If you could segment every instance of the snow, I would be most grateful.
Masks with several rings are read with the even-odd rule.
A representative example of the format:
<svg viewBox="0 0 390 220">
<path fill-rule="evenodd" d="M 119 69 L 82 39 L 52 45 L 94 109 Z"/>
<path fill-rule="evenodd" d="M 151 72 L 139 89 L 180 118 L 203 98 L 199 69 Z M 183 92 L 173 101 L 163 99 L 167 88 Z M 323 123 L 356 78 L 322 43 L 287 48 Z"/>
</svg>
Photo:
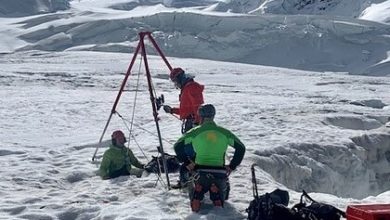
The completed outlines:
<svg viewBox="0 0 390 220">
<path fill-rule="evenodd" d="M 388 54 L 390 50 L 390 35 L 388 25 L 380 23 L 361 20 L 348 17 L 338 17 L 311 15 L 277 15 L 273 14 L 259 15 L 253 14 L 224 13 L 205 9 L 201 10 L 196 7 L 171 8 L 161 4 L 149 4 L 137 6 L 130 11 L 116 10 L 109 7 L 124 1 L 72 1 L 70 10 L 44 15 L 39 15 L 14 19 L 4 19 L 3 24 L 6 28 L 2 29 L 0 33 L 6 40 L 0 44 L 1 52 L 6 53 L 14 51 L 42 50 L 53 51 L 76 50 L 86 50 L 110 52 L 128 52 L 133 50 L 138 38 L 137 32 L 148 30 L 154 32 L 154 36 L 164 52 L 171 56 L 206 59 L 282 67 L 315 71 L 327 71 L 348 72 L 352 74 L 371 75 L 388 75 L 390 66 L 388 60 Z"/>
<path fill-rule="evenodd" d="M 275 14 L 304 14 L 325 15 L 349 17 L 360 17 L 363 11 L 368 9 L 378 4 L 379 5 L 383 4 L 385 5 L 390 2 L 387 0 L 325 0 L 327 1 L 319 0 L 265 0 L 259 2 L 262 4 L 255 9 L 250 13 Z M 381 12 L 385 15 L 387 9 L 382 7 L 380 8 L 378 7 L 372 11 L 374 15 L 377 12 Z M 383 19 L 383 16 L 380 15 L 375 18 L 379 19 Z M 380 21 L 375 19 L 367 19 L 369 20 Z"/>
<path fill-rule="evenodd" d="M 20 17 L 32 15 L 37 14 L 43 14 L 53 12 L 60 10 L 65 10 L 69 8 L 69 0 L 14 0 L 10 1 L 6 0 L 0 0 L 0 17 Z"/>
<path fill-rule="evenodd" d="M 390 8 L 390 1 L 386 1 L 378 4 L 373 4 L 369 7 L 365 9 L 362 13 L 360 17 L 362 19 L 377 21 L 377 22 L 390 23 L 390 16 L 389 12 Z"/>
<path fill-rule="evenodd" d="M 345 7 L 345 16 L 335 16 L 336 8 L 343 8 L 337 4 L 318 14 L 313 5 L 299 13 L 290 11 L 279 14 L 255 10 L 261 6 L 263 10 L 283 1 L 176 1 L 76 0 L 71 2 L 68 10 L 2 17 L 0 21 L 0 110 L 1 114 L 0 135 L 0 159 L 2 178 L 0 182 L 0 218 L 7 219 L 246 219 L 246 210 L 252 198 L 252 186 L 250 182 L 250 166 L 255 162 L 259 193 L 271 192 L 276 188 L 288 189 L 290 196 L 290 206 L 299 202 L 301 189 L 308 191 L 313 198 L 344 210 L 351 204 L 390 203 L 389 169 L 390 163 L 390 102 L 389 27 L 384 17 L 364 17 L 378 8 L 364 0 L 349 9 Z M 150 30 L 171 64 L 183 68 L 205 87 L 205 101 L 217 107 L 216 122 L 236 133 L 248 148 L 243 163 L 231 176 L 232 189 L 230 198 L 224 209 L 215 208 L 206 200 L 205 209 L 197 214 L 190 211 L 187 193 L 183 190 L 167 190 L 154 174 L 144 174 L 142 178 L 125 177 L 104 181 L 96 175 L 102 155 L 109 145 L 109 133 L 117 129 L 126 130 L 127 122 L 114 115 L 95 162 L 90 162 L 138 40 L 137 32 Z M 135 123 L 129 146 L 143 163 L 157 155 L 158 146 L 144 71 L 140 66 L 141 60 L 137 59 L 127 86 L 117 110 L 129 121 L 133 112 L 135 90 L 138 98 L 134 114 Z M 164 94 L 166 104 L 177 105 L 178 92 L 168 78 L 167 67 L 149 46 L 147 50 L 156 95 Z M 161 111 L 159 115 L 164 149 L 169 153 L 173 153 L 172 145 L 180 136 L 181 121 Z M 353 18 L 367 7 L 363 20 Z M 5 4 L 14 11 L 28 11 L 27 9 Z M 171 181 L 176 181 L 178 174 L 170 174 Z M 375 5 L 389 1 L 375 1 Z"/>
</svg>

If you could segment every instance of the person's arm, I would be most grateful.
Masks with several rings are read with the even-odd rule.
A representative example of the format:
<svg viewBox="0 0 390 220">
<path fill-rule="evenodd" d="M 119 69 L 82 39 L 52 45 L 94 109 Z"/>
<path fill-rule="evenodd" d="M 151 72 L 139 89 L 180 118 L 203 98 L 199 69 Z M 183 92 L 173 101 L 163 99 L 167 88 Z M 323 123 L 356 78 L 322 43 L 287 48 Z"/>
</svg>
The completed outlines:
<svg viewBox="0 0 390 220">
<path fill-rule="evenodd" d="M 192 162 L 189 160 L 189 156 L 192 156 L 187 154 L 189 153 L 187 152 L 186 152 L 186 148 L 193 148 L 191 143 L 185 143 L 185 139 L 183 135 L 177 142 L 176 142 L 174 146 L 174 150 L 176 154 L 177 158 L 180 162 L 187 163 L 185 164 Z M 187 150 L 188 151 L 188 149 Z"/>
<path fill-rule="evenodd" d="M 143 169 L 144 167 L 144 165 L 138 161 L 138 159 L 134 156 L 133 152 L 129 149 L 127 149 L 131 165 L 132 165 L 138 168 Z"/>
<path fill-rule="evenodd" d="M 173 111 L 172 112 L 180 116 L 180 119 L 186 119 L 190 117 L 193 114 L 192 109 L 192 99 L 191 88 L 187 86 L 181 90 L 180 101 L 179 108 L 173 109 Z"/>
<path fill-rule="evenodd" d="M 232 145 L 231 145 L 235 150 L 233 157 L 233 159 L 231 160 L 229 165 L 230 169 L 235 170 L 238 165 L 240 165 L 241 162 L 244 156 L 246 150 L 245 146 L 237 137 L 232 134 Z"/>
<path fill-rule="evenodd" d="M 190 91 L 189 92 L 188 99 L 189 99 L 192 110 L 195 115 L 198 115 L 198 110 L 200 106 L 204 103 L 203 94 L 203 86 L 202 86 L 198 84 L 193 84 Z"/>
<path fill-rule="evenodd" d="M 171 111 L 170 112 L 171 114 L 175 114 L 181 116 L 180 112 L 181 112 L 180 108 L 182 99 L 183 95 L 182 97 L 183 90 L 181 90 L 181 94 L 179 99 L 180 103 L 179 102 L 179 107 L 171 107 Z"/>
<path fill-rule="evenodd" d="M 103 156 L 102 162 L 101 162 L 99 170 L 99 175 L 100 175 L 102 179 L 108 179 L 110 178 L 109 173 L 110 175 L 111 158 L 111 157 L 107 151 L 106 151 Z"/>
<path fill-rule="evenodd" d="M 180 114 L 180 109 L 176 107 L 172 107 L 171 110 L 171 114 L 181 115 Z"/>
</svg>

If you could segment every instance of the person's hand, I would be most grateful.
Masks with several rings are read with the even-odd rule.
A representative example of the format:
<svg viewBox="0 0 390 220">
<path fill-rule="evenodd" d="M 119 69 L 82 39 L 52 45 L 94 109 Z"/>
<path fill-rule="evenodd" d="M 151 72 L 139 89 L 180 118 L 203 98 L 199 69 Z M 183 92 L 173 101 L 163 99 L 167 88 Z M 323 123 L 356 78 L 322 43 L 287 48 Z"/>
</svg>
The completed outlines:
<svg viewBox="0 0 390 220">
<path fill-rule="evenodd" d="M 171 115 L 172 111 L 172 108 L 168 105 L 164 105 L 163 108 L 166 113 L 170 113 Z"/>
<path fill-rule="evenodd" d="M 195 166 L 195 163 L 192 162 L 190 163 L 186 166 L 187 170 L 191 171 L 194 170 Z"/>
<path fill-rule="evenodd" d="M 232 170 L 229 165 L 225 165 L 226 173 L 227 177 L 228 176 L 231 174 Z"/>
</svg>

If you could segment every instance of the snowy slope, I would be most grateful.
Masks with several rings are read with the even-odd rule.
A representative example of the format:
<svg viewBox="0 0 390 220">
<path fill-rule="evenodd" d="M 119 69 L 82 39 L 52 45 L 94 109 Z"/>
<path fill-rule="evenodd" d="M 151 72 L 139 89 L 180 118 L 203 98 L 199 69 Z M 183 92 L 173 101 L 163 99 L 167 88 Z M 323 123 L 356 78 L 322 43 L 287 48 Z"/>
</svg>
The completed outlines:
<svg viewBox="0 0 390 220">
<path fill-rule="evenodd" d="M 179 8 L 194 8 L 206 11 L 214 11 L 245 14 L 250 13 L 275 14 L 301 14 L 324 15 L 333 15 L 349 17 L 359 17 L 362 13 L 366 14 L 365 10 L 379 11 L 384 11 L 380 14 L 386 16 L 388 0 L 288 0 L 290 1 L 282 0 L 196 0 L 125 0 L 96 1 L 86 0 L 74 0 L 74 2 L 81 3 L 89 7 L 91 2 L 96 6 L 106 6 L 113 9 L 129 11 L 140 6 L 151 6 L 160 4 L 166 7 Z M 54 12 L 60 10 L 64 10 L 69 9 L 72 0 L 15 0 L 11 1 L 5 0 L 0 0 L 0 16 L 5 17 L 16 17 Z M 377 12 L 374 21 L 379 21 L 383 20 L 383 16 L 378 16 Z"/>
<path fill-rule="evenodd" d="M 387 0 L 326 0 L 265 0 L 258 8 L 253 11 L 254 12 L 277 14 L 302 14 L 325 15 L 341 16 L 350 17 L 358 17 L 362 12 L 366 8 L 375 3 L 388 2 Z"/>
<path fill-rule="evenodd" d="M 377 4 L 373 4 L 371 5 L 363 11 L 360 17 L 362 19 L 370 20 L 380 22 L 386 23 L 390 23 L 390 12 L 389 14 L 390 6 L 390 1 L 385 1 L 385 2 Z"/>
<path fill-rule="evenodd" d="M 5 0 L 0 0 L 0 17 L 19 17 L 32 15 L 37 14 L 44 14 L 58 11 L 59 10 L 65 10 L 70 8 L 69 0 L 11 0 L 13 1 Z"/>
<path fill-rule="evenodd" d="M 3 178 L 0 182 L 2 201 L 0 205 L 1 216 L 7 219 L 217 219 L 246 219 L 245 211 L 252 197 L 250 181 L 250 165 L 255 162 L 262 169 L 257 169 L 260 193 L 270 192 L 277 187 L 289 189 L 292 204 L 297 203 L 302 189 L 308 190 L 315 199 L 332 204 L 342 209 L 352 203 L 388 202 L 390 198 L 388 180 L 390 162 L 388 155 L 390 151 L 389 105 L 389 77 L 374 77 L 354 76 L 343 74 L 310 72 L 242 64 L 190 59 L 168 58 L 172 65 L 183 67 L 206 86 L 205 101 L 217 105 L 217 122 L 238 134 L 248 149 L 242 165 L 231 177 L 232 187 L 231 199 L 224 210 L 208 209 L 200 214 L 192 214 L 188 205 L 186 192 L 166 190 L 153 174 L 139 179 L 132 177 L 123 177 L 110 181 L 103 181 L 96 174 L 102 153 L 107 148 L 99 149 L 97 162 L 91 164 L 90 160 L 109 113 L 131 54 L 91 52 L 45 52 L 33 51 L 0 56 L 0 63 L 0 108 L 3 117 L 0 129 L 0 159 Z M 149 101 L 145 78 L 141 75 L 135 118 L 134 134 L 137 143 L 132 138 L 130 146 L 143 163 L 156 154 L 157 139 Z M 165 95 L 167 104 L 177 104 L 177 92 L 166 76 L 167 69 L 158 57 L 149 57 L 156 93 Z M 160 111 L 160 125 L 166 151 L 172 153 L 172 144 L 180 135 L 180 121 Z M 139 65 L 138 59 L 128 86 L 117 111 L 130 121 L 135 88 Z M 126 125 L 115 115 L 108 130 L 122 129 L 126 131 Z M 178 174 L 171 174 L 171 180 L 175 181 Z"/>
<path fill-rule="evenodd" d="M 4 19 L 2 22 L 5 28 L 0 31 L 0 35 L 6 39 L 0 46 L 2 52 L 33 50 L 59 51 L 64 50 L 86 50 L 116 52 L 128 52 L 133 49 L 138 39 L 138 32 L 144 30 L 153 31 L 156 39 L 167 54 L 171 56 L 196 58 L 266 65 L 318 71 L 337 71 L 368 75 L 388 75 L 390 66 L 388 61 L 390 48 L 390 30 L 388 25 L 344 17 L 336 17 L 309 15 L 247 15 L 199 10 L 195 7 L 185 8 L 173 8 L 159 4 L 135 7 L 130 12 L 125 10 L 117 10 L 112 6 L 124 3 L 126 1 L 109 1 L 85 0 L 80 2 L 73 1 L 71 10 L 53 14 L 13 19 Z"/>
</svg>

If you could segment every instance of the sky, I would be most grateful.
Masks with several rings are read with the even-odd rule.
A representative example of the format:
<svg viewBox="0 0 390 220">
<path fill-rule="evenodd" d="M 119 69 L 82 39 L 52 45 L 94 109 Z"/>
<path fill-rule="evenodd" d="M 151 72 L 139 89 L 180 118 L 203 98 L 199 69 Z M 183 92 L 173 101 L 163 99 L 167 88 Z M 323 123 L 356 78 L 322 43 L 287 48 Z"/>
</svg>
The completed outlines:
<svg viewBox="0 0 390 220">
<path fill-rule="evenodd" d="M 389 26 L 385 16 L 378 16 L 390 1 L 381 1 L 371 5 L 362 0 L 359 9 L 351 8 L 345 16 L 333 15 L 342 7 L 336 3 L 319 15 L 314 9 L 324 5 L 311 5 L 298 13 L 294 7 L 282 13 L 269 10 L 284 1 L 263 1 L 258 5 L 248 1 L 200 1 L 164 1 L 82 0 L 70 2 L 69 9 L 56 11 L 54 2 L 36 1 L 42 10 L 0 3 L 10 11 L 25 12 L 5 15 L 0 19 L 2 41 L 0 45 L 0 108 L 2 116 L 0 126 L 0 171 L 3 177 L 0 183 L 0 219 L 246 219 L 245 210 L 253 198 L 250 171 L 250 165 L 256 164 L 257 181 L 260 195 L 278 188 L 287 189 L 290 195 L 290 206 L 297 203 L 304 188 L 313 198 L 345 210 L 349 204 L 389 203 L 390 195 L 388 179 L 390 163 L 390 131 Z M 186 190 L 167 190 L 154 174 L 144 174 L 141 178 L 125 177 L 104 181 L 96 175 L 102 155 L 109 145 L 109 134 L 116 129 L 126 130 L 134 110 L 134 128 L 129 146 L 141 161 L 145 163 L 157 154 L 156 148 L 158 144 L 143 67 L 137 59 L 125 92 L 117 109 L 127 120 L 114 116 L 98 154 L 98 161 L 90 162 L 138 40 L 137 33 L 142 30 L 150 30 L 172 66 L 179 66 L 205 86 L 205 102 L 215 104 L 217 111 L 216 122 L 234 132 L 248 148 L 241 166 L 231 176 L 231 196 L 224 209 L 213 208 L 207 198 L 200 213 L 191 213 Z M 149 46 L 147 51 L 155 92 L 164 95 L 166 104 L 178 104 L 178 92 L 168 78 L 168 68 Z M 159 115 L 164 149 L 169 153 L 173 153 L 172 145 L 180 136 L 181 121 L 161 111 Z M 175 182 L 179 174 L 170 174 L 171 182 Z"/>
</svg>

